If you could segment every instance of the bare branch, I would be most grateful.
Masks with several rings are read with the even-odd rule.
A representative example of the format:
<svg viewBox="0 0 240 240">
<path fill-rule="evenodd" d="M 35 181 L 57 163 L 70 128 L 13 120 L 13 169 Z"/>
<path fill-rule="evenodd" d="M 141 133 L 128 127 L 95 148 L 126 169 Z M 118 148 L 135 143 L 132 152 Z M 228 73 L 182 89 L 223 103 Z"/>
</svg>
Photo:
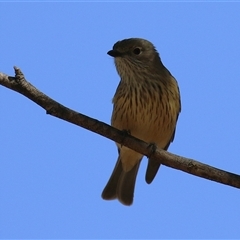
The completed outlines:
<svg viewBox="0 0 240 240">
<path fill-rule="evenodd" d="M 132 136 L 126 134 L 126 133 L 114 128 L 109 125 L 72 110 L 58 103 L 41 92 L 28 82 L 26 80 L 20 69 L 14 66 L 15 74 L 14 78 L 0 72 L 0 83 L 1 85 L 20 93 L 28 98 L 46 110 L 47 114 L 54 116 L 77 125 L 99 134 L 134 150 L 144 155 L 149 156 L 154 159 L 167 166 L 176 169 L 207 179 L 238 188 L 240 188 L 240 175 L 235 174 L 221 170 L 205 164 L 195 161 L 195 160 L 175 155 L 158 148 L 154 153 L 147 143 Z"/>
</svg>

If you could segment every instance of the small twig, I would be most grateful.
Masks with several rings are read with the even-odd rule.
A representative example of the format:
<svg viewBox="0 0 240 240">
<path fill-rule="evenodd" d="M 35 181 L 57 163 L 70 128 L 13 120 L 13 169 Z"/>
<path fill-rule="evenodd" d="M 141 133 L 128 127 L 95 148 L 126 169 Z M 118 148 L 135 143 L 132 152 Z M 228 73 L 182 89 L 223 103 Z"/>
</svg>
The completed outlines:
<svg viewBox="0 0 240 240">
<path fill-rule="evenodd" d="M 54 116 L 77 125 L 99 134 L 134 150 L 144 155 L 149 156 L 162 164 L 175 169 L 181 170 L 190 174 L 214 181 L 234 187 L 240 188 L 240 176 L 229 172 L 224 171 L 202 163 L 195 161 L 195 160 L 175 155 L 158 148 L 155 152 L 148 148 L 149 144 L 132 136 L 128 135 L 121 131 L 112 127 L 109 125 L 72 110 L 58 103 L 41 92 L 28 82 L 26 80 L 23 74 L 19 68 L 14 67 L 15 73 L 15 77 L 6 76 L 6 74 L 0 73 L 0 83 L 1 85 L 20 93 L 28 98 L 46 110 L 47 114 Z"/>
</svg>

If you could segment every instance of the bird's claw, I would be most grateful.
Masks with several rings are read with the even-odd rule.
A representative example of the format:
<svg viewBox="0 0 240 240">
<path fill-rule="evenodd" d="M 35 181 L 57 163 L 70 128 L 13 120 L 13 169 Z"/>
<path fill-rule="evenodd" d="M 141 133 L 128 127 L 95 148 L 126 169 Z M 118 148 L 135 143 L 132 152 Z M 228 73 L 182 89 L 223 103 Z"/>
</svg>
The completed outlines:
<svg viewBox="0 0 240 240">
<path fill-rule="evenodd" d="M 155 152 L 157 148 L 156 144 L 154 143 L 149 143 L 148 147 L 146 148 L 149 148 L 151 152 L 150 153 L 148 157 L 149 160 L 151 157 Z"/>
<path fill-rule="evenodd" d="M 131 134 L 130 130 L 123 129 L 122 132 L 123 139 L 122 142 L 124 142 L 124 140 L 127 136 L 131 135 Z M 122 148 L 122 143 L 121 146 Z"/>
</svg>

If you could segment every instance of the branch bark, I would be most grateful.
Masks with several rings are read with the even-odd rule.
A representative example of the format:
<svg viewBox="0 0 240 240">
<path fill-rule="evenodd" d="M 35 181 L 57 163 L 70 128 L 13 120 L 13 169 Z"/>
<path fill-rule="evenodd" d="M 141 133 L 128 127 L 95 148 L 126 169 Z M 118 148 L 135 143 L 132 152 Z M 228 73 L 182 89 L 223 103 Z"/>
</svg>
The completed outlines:
<svg viewBox="0 0 240 240">
<path fill-rule="evenodd" d="M 27 81 L 19 68 L 14 67 L 15 73 L 15 78 L 0 72 L 0 85 L 4 86 L 21 94 L 28 98 L 46 110 L 47 114 L 51 115 L 69 122 L 94 132 L 130 148 L 142 154 L 157 160 L 163 165 L 189 173 L 193 175 L 231 186 L 233 187 L 240 188 L 240 175 L 228 172 L 199 162 L 192 159 L 187 158 L 170 153 L 158 148 L 153 152 L 148 143 L 129 135 L 104 123 L 77 112 L 66 107 L 55 101 L 37 89 Z"/>
</svg>

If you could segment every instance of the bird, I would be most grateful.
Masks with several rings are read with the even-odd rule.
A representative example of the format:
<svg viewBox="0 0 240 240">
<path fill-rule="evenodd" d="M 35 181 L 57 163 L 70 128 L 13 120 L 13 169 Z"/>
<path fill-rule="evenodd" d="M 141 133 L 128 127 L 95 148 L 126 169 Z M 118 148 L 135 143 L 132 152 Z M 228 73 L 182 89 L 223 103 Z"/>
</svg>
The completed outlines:
<svg viewBox="0 0 240 240">
<path fill-rule="evenodd" d="M 167 150 L 170 144 L 174 139 L 177 121 L 181 108 L 181 104 L 180 93 L 177 81 L 163 64 L 159 54 L 155 47 L 150 41 L 140 38 L 130 38 L 115 42 L 113 48 L 106 53 L 114 58 L 115 66 L 120 77 L 120 81 L 113 98 L 113 110 L 111 120 L 111 124 L 113 127 L 126 132 L 133 136 L 162 149 Z M 118 159 L 109 180 L 106 185 L 102 193 L 102 199 L 107 200 L 118 199 L 123 205 L 130 206 L 133 202 L 136 179 L 138 171 L 143 155 L 120 144 L 116 143 L 118 151 Z M 160 167 L 160 163 L 153 159 L 149 158 L 145 177 L 145 181 L 149 184 L 152 182 Z"/>
</svg>

